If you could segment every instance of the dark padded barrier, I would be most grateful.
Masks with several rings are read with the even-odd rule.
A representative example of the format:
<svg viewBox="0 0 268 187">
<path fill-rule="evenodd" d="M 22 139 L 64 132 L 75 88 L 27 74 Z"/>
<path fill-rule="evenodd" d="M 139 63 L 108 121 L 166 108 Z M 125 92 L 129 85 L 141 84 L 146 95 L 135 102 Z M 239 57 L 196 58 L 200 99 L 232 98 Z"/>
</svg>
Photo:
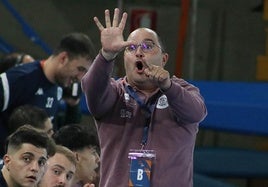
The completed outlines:
<svg viewBox="0 0 268 187">
<path fill-rule="evenodd" d="M 216 179 L 203 175 L 199 174 L 194 174 L 193 181 L 193 187 L 235 187 L 235 186 L 228 183 L 226 183 Z"/>
<path fill-rule="evenodd" d="M 210 176 L 216 177 L 237 178 L 268 178 L 268 152 L 262 151 L 250 150 L 231 148 L 196 148 L 194 155 L 194 172 L 201 173 Z"/>
</svg>

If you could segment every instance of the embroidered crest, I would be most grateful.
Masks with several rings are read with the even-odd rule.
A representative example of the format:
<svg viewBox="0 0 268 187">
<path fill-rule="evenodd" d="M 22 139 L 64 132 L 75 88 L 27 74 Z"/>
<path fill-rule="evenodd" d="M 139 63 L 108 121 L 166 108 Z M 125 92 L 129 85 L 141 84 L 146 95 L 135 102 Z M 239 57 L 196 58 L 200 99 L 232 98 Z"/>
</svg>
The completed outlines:
<svg viewBox="0 0 268 187">
<path fill-rule="evenodd" d="M 169 106 L 168 101 L 166 95 L 162 95 L 158 100 L 156 108 L 159 109 L 163 109 L 168 107 Z"/>
</svg>

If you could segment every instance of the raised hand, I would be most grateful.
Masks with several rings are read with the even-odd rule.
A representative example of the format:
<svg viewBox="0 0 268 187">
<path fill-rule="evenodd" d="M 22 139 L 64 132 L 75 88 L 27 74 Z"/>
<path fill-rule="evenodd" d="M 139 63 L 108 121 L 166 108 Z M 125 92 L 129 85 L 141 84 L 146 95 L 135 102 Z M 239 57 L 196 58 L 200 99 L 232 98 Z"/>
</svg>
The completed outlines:
<svg viewBox="0 0 268 187">
<path fill-rule="evenodd" d="M 126 24 L 127 17 L 127 13 L 125 11 L 123 14 L 120 23 L 119 22 L 119 9 L 115 8 L 112 23 L 110 17 L 110 12 L 109 10 L 105 10 L 105 20 L 106 28 L 102 25 L 97 17 L 93 17 L 96 24 L 100 31 L 101 36 L 102 52 L 103 56 L 108 60 L 115 58 L 115 56 L 127 46 L 131 44 L 131 42 L 129 41 L 124 41 L 123 34 L 124 29 Z"/>
</svg>

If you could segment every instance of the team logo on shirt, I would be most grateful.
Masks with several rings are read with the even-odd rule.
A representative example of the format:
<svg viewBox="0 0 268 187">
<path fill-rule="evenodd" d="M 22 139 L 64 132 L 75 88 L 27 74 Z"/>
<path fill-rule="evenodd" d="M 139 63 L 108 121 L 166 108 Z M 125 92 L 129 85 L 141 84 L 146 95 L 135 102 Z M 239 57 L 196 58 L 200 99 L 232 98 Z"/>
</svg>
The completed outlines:
<svg viewBox="0 0 268 187">
<path fill-rule="evenodd" d="M 126 104 L 127 105 L 131 107 L 134 107 L 136 104 L 135 100 L 131 99 L 130 95 L 128 93 L 124 93 L 124 101 Z"/>
<path fill-rule="evenodd" d="M 156 108 L 159 109 L 163 109 L 168 107 L 169 106 L 168 101 L 166 95 L 162 95 L 158 100 Z"/>
<path fill-rule="evenodd" d="M 120 112 L 120 117 L 123 118 L 129 118 L 129 120 L 132 116 L 132 112 L 129 111 L 125 109 L 121 109 Z"/>
<path fill-rule="evenodd" d="M 62 99 L 63 91 L 64 90 L 60 87 L 58 87 L 57 90 L 57 99 L 58 101 Z"/>
<path fill-rule="evenodd" d="M 128 93 L 124 93 L 124 97 L 126 102 L 128 102 L 130 99 L 130 97 Z"/>
<path fill-rule="evenodd" d="M 44 95 L 44 92 L 42 88 L 39 88 L 35 94 L 36 95 Z"/>
</svg>

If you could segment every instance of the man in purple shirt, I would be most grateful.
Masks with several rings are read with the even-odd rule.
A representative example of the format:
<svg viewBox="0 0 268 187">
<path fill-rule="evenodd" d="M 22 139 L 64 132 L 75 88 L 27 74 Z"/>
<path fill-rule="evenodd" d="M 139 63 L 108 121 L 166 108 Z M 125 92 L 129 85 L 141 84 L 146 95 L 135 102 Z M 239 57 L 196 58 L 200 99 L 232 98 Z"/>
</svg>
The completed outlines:
<svg viewBox="0 0 268 187">
<path fill-rule="evenodd" d="M 105 28 L 95 16 L 94 20 L 100 31 L 102 48 L 89 70 L 82 79 L 82 88 L 86 95 L 87 104 L 96 123 L 100 140 L 101 154 L 100 187 L 124 187 L 128 186 L 161 187 L 193 187 L 193 152 L 199 123 L 204 119 L 207 113 L 204 101 L 197 88 L 184 80 L 171 75 L 163 68 L 168 61 L 168 56 L 156 32 L 147 28 L 140 28 L 133 31 L 125 42 L 123 36 L 123 32 L 127 18 L 127 13 L 123 13 L 121 21 L 119 19 L 119 9 L 115 9 L 112 22 L 111 23 L 109 10 L 105 10 Z M 124 63 L 126 76 L 116 80 L 110 77 L 119 51 L 124 51 Z"/>
</svg>

